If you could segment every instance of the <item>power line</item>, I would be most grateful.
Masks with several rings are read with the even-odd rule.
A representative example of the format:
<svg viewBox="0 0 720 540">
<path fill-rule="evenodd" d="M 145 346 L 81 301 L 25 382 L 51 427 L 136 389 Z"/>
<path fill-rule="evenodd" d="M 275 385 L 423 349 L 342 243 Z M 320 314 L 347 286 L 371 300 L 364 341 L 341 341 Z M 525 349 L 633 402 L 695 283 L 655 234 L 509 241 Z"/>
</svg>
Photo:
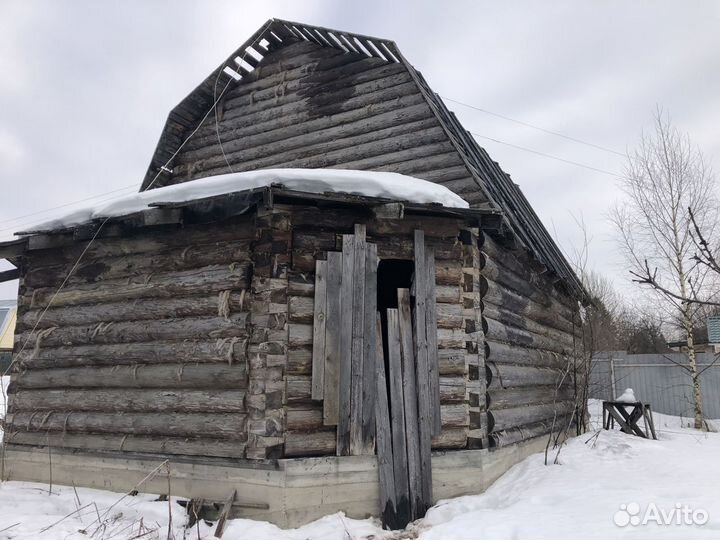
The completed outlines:
<svg viewBox="0 0 720 540">
<path fill-rule="evenodd" d="M 468 131 L 474 136 L 478 137 L 520 150 L 575 166 L 617 178 L 624 178 L 623 176 L 609 171 L 581 163 L 545 153 L 536 150 L 511 143 L 487 136 L 474 132 Z"/>
<path fill-rule="evenodd" d="M 577 143 L 591 147 L 620 156 L 625 157 L 627 154 L 597 144 L 586 141 L 554 131 L 550 130 L 519 120 L 497 113 L 453 99 L 443 96 L 439 96 L 444 100 L 508 121 L 546 133 L 555 136 Z"/>
</svg>

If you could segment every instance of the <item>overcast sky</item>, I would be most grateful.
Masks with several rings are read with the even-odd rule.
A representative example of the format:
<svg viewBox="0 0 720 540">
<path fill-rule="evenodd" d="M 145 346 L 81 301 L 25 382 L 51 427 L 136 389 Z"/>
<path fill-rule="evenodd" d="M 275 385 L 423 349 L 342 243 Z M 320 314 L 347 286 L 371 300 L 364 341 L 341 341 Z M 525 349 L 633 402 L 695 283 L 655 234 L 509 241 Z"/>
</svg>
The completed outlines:
<svg viewBox="0 0 720 540">
<path fill-rule="evenodd" d="M 122 188 L 138 189 L 169 110 L 271 16 L 392 39 L 440 95 L 621 152 L 632 147 L 650 120 L 656 104 L 662 105 L 680 129 L 689 133 L 711 161 L 720 169 L 720 3 L 713 1 L 531 1 L 405 2 L 237 1 L 60 1 L 0 0 L 0 212 L 0 238 L 65 210 L 9 221 L 14 218 Z M 629 290 L 605 213 L 618 197 L 617 181 L 613 177 L 482 139 L 478 140 L 522 188 L 550 232 L 569 253 L 581 242 L 576 220 L 585 219 L 591 239 L 589 263 Z M 622 156 L 578 144 L 449 102 L 465 126 L 473 132 L 617 174 L 623 172 Z M 15 296 L 16 282 L 0 284 L 0 298 Z"/>
</svg>

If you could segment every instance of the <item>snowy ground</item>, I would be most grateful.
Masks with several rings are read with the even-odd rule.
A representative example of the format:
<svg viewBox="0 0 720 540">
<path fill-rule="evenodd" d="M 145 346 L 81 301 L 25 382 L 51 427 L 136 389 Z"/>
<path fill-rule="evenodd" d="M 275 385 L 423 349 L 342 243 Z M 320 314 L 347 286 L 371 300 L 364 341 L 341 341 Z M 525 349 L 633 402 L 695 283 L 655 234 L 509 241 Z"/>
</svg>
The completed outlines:
<svg viewBox="0 0 720 540">
<path fill-rule="evenodd" d="M 575 438 L 560 452 L 559 465 L 544 466 L 542 455 L 532 456 L 510 470 L 484 494 L 443 501 L 429 511 L 425 519 L 400 532 L 382 531 L 375 520 L 354 520 L 337 513 L 295 530 L 283 531 L 268 523 L 246 520 L 234 520 L 228 524 L 223 539 L 282 540 L 395 540 L 415 538 L 422 540 L 504 539 L 649 538 L 655 539 L 720 538 L 720 502 L 718 483 L 720 479 L 720 433 L 704 433 L 681 427 L 681 418 L 655 415 L 660 441 L 649 441 L 615 432 L 600 431 Z M 174 502 L 157 501 L 155 496 L 143 495 L 128 497 L 96 490 L 53 487 L 50 494 L 47 485 L 15 482 L 0 483 L 0 539 L 93 539 L 168 538 L 168 523 L 174 539 L 209 539 L 213 529 L 204 523 L 191 531 L 184 530 L 184 510 Z M 704 525 L 675 523 L 677 506 L 687 506 Z M 633 517 L 642 521 L 649 507 L 656 508 L 649 523 L 615 525 L 614 517 L 622 523 Z M 599 412 L 598 402 L 590 402 L 590 409 L 595 421 Z M 672 511 L 671 524 L 665 525 L 656 522 Z M 632 515 L 620 509 L 622 504 Z"/>
</svg>

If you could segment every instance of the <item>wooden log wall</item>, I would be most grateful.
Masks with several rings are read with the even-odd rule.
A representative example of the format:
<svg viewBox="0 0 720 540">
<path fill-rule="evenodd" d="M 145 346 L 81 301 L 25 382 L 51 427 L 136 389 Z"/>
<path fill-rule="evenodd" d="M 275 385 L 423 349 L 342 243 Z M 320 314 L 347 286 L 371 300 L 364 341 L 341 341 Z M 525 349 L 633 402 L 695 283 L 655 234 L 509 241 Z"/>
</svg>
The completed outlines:
<svg viewBox="0 0 720 540">
<path fill-rule="evenodd" d="M 288 345 L 287 386 L 288 417 L 285 447 L 285 455 L 312 455 L 335 454 L 336 427 L 323 419 L 323 403 L 312 399 L 312 344 L 314 308 L 316 260 L 326 257 L 327 252 L 342 251 L 342 235 L 353 234 L 355 224 L 362 223 L 366 228 L 367 242 L 377 245 L 378 259 L 400 259 L 413 260 L 415 256 L 415 229 L 424 230 L 425 243 L 435 254 L 435 272 L 441 432 L 432 439 L 432 449 L 467 448 L 471 417 L 466 360 L 468 342 L 474 343 L 473 350 L 477 356 L 479 335 L 475 330 L 480 324 L 467 326 L 465 318 L 474 318 L 476 314 L 463 306 L 464 296 L 474 291 L 464 291 L 464 248 L 458 236 L 465 227 L 460 221 L 444 218 L 416 218 L 408 215 L 403 219 L 376 219 L 372 214 L 355 211 L 326 209 L 319 210 L 297 207 L 293 210 L 292 261 L 289 273 L 288 318 L 291 328 L 291 338 Z M 329 313 L 327 323 L 334 319 Z"/>
<path fill-rule="evenodd" d="M 276 383 L 277 395 L 264 387 L 261 401 L 257 396 L 256 359 L 249 356 L 248 342 L 255 344 L 258 307 L 253 304 L 250 284 L 258 288 L 258 277 L 251 277 L 251 265 L 262 266 L 251 258 L 251 244 L 257 237 L 254 217 L 241 217 L 219 225 L 135 229 L 120 237 L 96 238 L 60 293 L 54 294 L 87 244 L 81 241 L 61 248 L 30 250 L 23 258 L 16 333 L 16 364 L 9 390 L 9 412 L 6 419 L 6 441 L 10 444 L 50 446 L 97 451 L 129 451 L 149 453 L 234 457 L 247 457 L 249 433 L 254 435 L 258 400 L 269 410 L 271 402 L 282 408 L 282 383 Z"/>
<path fill-rule="evenodd" d="M 405 66 L 317 45 L 310 42 L 298 42 L 266 55 L 256 70 L 231 87 L 218 105 L 217 126 L 215 115 L 210 115 L 173 163 L 173 175 L 163 182 L 170 184 L 228 172 L 228 163 L 235 172 L 271 168 L 336 168 L 398 172 L 441 183 L 473 203 L 485 202 L 483 195 Z"/>
<path fill-rule="evenodd" d="M 574 361 L 574 320 L 577 308 L 572 299 L 556 288 L 549 277 L 521 251 L 508 248 L 487 234 L 481 234 L 479 240 L 480 249 L 479 262 L 481 268 L 482 310 L 481 327 L 485 341 L 484 345 L 487 423 L 491 446 L 505 446 L 550 433 L 564 431 L 574 420 L 576 375 Z"/>
</svg>

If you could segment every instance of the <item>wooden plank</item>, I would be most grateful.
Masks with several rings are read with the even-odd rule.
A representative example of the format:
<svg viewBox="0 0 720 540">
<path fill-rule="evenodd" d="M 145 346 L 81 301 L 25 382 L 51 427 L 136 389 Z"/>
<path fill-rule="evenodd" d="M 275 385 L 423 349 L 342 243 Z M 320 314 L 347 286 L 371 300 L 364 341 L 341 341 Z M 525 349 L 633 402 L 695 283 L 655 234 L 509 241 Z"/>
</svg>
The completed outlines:
<svg viewBox="0 0 720 540">
<path fill-rule="evenodd" d="M 222 439 L 242 439 L 246 437 L 247 415 L 243 413 L 181 413 L 167 414 L 167 412 L 138 413 L 61 412 L 20 412 L 8 414 L 4 420 L 7 432 L 18 431 L 28 431 L 82 433 L 99 433 L 179 437 L 208 437 Z"/>
<path fill-rule="evenodd" d="M 352 385 L 352 369 L 353 303 L 353 287 L 354 251 L 355 237 L 351 235 L 343 235 L 342 262 L 341 305 L 340 334 L 340 372 L 339 383 L 340 393 L 337 436 L 337 456 L 350 455 L 350 430 L 351 400 L 350 389 Z"/>
<path fill-rule="evenodd" d="M 415 341 L 418 408 L 418 420 L 420 447 L 422 494 L 421 506 L 420 510 L 423 515 L 432 503 L 431 452 L 432 420 L 430 401 L 430 393 L 426 328 L 427 273 L 425 266 L 425 247 L 424 234 L 422 230 L 416 230 L 414 234 L 415 268 L 415 305 L 413 327 Z"/>
<path fill-rule="evenodd" d="M 396 495 L 396 510 L 399 518 L 406 518 L 407 522 L 412 521 L 410 514 L 410 484 L 408 464 L 408 453 L 406 432 L 405 409 L 402 384 L 403 380 L 402 365 L 402 355 L 399 314 L 397 309 L 387 309 L 389 386 L 393 451 L 393 466 Z"/>
<path fill-rule="evenodd" d="M 17 431 L 12 433 L 6 432 L 6 440 L 8 444 L 59 448 L 78 449 L 93 451 L 107 451 L 129 453 L 134 452 L 148 454 L 244 458 L 245 442 L 241 439 L 222 439 L 205 437 L 189 437 L 149 436 L 112 433 L 108 434 L 98 433 L 70 433 L 66 431 L 51 432 L 43 430 L 36 432 Z"/>
<path fill-rule="evenodd" d="M 380 495 L 380 502 L 382 521 L 384 525 L 391 529 L 395 528 L 396 504 L 396 492 L 394 476 L 392 438 L 390 423 L 390 415 L 388 403 L 388 392 L 384 361 L 379 361 L 377 368 L 376 390 L 377 396 L 375 403 L 375 423 Z M 376 341 L 377 359 L 383 358 L 382 331 L 379 312 L 376 316 Z"/>
<path fill-rule="evenodd" d="M 425 247 L 426 297 L 426 327 L 427 355 L 429 390 L 432 436 L 438 435 L 442 428 L 440 413 L 440 399 L 438 353 L 437 314 L 435 296 L 435 264 L 434 249 Z"/>
<path fill-rule="evenodd" d="M 206 390 L 184 389 L 139 389 L 127 388 L 111 389 L 83 388 L 81 389 L 62 389 L 18 390 L 13 393 L 13 411 L 54 411 L 139 412 L 229 412 L 245 412 L 245 392 L 241 390 L 214 389 Z"/>
<path fill-rule="evenodd" d="M 315 282 L 315 289 L 313 339 L 312 395 L 313 400 L 322 400 L 324 395 L 325 361 L 326 355 L 325 351 L 326 343 L 326 294 L 327 272 L 327 262 L 318 260 L 316 263 Z"/>
<path fill-rule="evenodd" d="M 214 534 L 214 536 L 218 538 L 222 538 L 227 520 L 230 514 L 231 509 L 236 496 L 236 490 L 233 490 L 229 497 L 225 502 L 219 518 L 217 524 Z"/>
<path fill-rule="evenodd" d="M 341 353 L 340 345 L 341 313 L 341 295 L 343 264 L 342 252 L 327 252 L 326 312 L 325 337 L 325 368 L 323 412 L 324 425 L 333 426 L 338 424 L 340 393 L 340 375 Z"/>
<path fill-rule="evenodd" d="M 365 279 L 364 332 L 363 374 L 362 383 L 363 387 L 362 398 L 362 454 L 372 456 L 375 452 L 375 421 L 376 383 L 379 361 L 383 356 L 378 357 L 376 342 L 377 334 L 375 330 L 377 315 L 377 274 L 378 260 L 376 244 L 367 244 L 365 268 Z"/>
<path fill-rule="evenodd" d="M 20 277 L 20 271 L 16 268 L 5 271 L 0 272 L 0 283 L 9 281 L 17 279 Z"/>
<path fill-rule="evenodd" d="M 402 392 L 405 411 L 405 431 L 407 447 L 411 518 L 416 519 L 422 515 L 422 490 L 420 445 L 418 423 L 417 398 L 416 369 L 412 331 L 410 293 L 408 289 L 398 289 L 398 306 L 401 342 L 402 366 Z"/>
<path fill-rule="evenodd" d="M 350 389 L 351 399 L 350 434 L 350 455 L 359 455 L 363 454 L 362 435 L 363 374 L 364 337 L 365 271 L 366 247 L 366 234 L 365 225 L 357 224 L 355 228 L 353 277 L 352 304 L 353 320 L 352 324 L 351 383 Z"/>
<path fill-rule="evenodd" d="M 241 389 L 247 387 L 247 370 L 245 364 L 189 364 L 175 363 L 165 364 L 106 366 L 89 369 L 85 366 L 68 368 L 26 370 L 13 374 L 13 385 L 17 388 L 86 388 L 90 387 L 103 388 L 132 388 L 217 389 L 221 388 L 232 389 Z M 276 368 L 281 375 L 281 368 Z"/>
</svg>

